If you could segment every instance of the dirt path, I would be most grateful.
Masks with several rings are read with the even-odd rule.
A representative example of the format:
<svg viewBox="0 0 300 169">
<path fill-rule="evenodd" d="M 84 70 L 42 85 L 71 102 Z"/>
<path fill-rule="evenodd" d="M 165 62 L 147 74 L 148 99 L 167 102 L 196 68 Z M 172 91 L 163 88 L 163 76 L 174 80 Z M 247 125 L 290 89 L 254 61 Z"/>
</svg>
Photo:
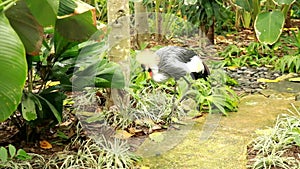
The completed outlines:
<svg viewBox="0 0 300 169">
<path fill-rule="evenodd" d="M 265 129 L 266 126 L 272 126 L 274 123 L 278 114 L 287 113 L 286 109 L 289 108 L 291 103 L 294 103 L 299 106 L 300 102 L 294 102 L 294 94 L 278 93 L 271 91 L 269 97 L 266 97 L 262 95 L 250 95 L 242 98 L 239 107 L 239 111 L 232 113 L 227 117 L 210 116 L 211 121 L 217 123 L 217 127 L 209 138 L 205 140 L 200 139 L 206 132 L 202 133 L 203 125 L 207 118 L 200 118 L 186 126 L 182 129 L 168 133 L 164 133 L 164 141 L 158 143 L 148 140 L 138 149 L 137 153 L 143 156 L 144 160 L 143 165 L 151 168 L 168 169 L 241 169 L 246 168 L 246 147 L 247 145 L 255 135 L 255 131 L 258 129 Z"/>
</svg>

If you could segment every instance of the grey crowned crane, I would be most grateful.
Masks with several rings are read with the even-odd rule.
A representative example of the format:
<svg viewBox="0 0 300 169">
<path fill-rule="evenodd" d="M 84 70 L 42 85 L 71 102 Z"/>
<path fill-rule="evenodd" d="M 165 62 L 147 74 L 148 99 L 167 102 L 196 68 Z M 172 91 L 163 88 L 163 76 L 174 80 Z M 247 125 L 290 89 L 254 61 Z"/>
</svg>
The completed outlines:
<svg viewBox="0 0 300 169">
<path fill-rule="evenodd" d="M 185 77 L 189 73 L 193 79 L 197 79 L 202 78 L 206 79 L 210 74 L 210 72 L 207 66 L 195 52 L 182 47 L 174 46 L 168 46 L 161 48 L 155 52 L 149 50 L 145 50 L 141 52 L 137 55 L 137 60 L 141 63 L 144 70 L 149 72 L 152 79 L 157 82 L 165 82 L 170 78 L 174 78 L 176 82 L 182 77 L 188 84 L 188 88 L 190 88 L 191 84 Z M 174 107 L 175 97 L 173 97 L 173 106 L 172 111 L 173 113 L 175 106 Z M 176 93 L 176 84 L 174 87 L 174 93 Z"/>
<path fill-rule="evenodd" d="M 185 77 L 189 73 L 193 79 L 197 79 L 202 78 L 206 79 L 210 73 L 210 72 L 207 66 L 195 52 L 182 47 L 174 46 L 168 46 L 159 49 L 155 52 L 148 50 L 146 50 L 138 54 L 137 59 L 142 65 L 143 69 L 149 72 L 153 80 L 157 82 L 163 82 L 171 78 L 178 80 L 182 77 L 189 83 Z"/>
</svg>

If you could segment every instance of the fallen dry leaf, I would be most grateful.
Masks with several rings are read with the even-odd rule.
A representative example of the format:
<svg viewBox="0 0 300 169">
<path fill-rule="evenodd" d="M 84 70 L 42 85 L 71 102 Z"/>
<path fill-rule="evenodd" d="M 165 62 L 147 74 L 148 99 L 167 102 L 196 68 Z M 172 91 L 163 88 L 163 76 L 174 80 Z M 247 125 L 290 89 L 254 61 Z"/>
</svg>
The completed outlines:
<svg viewBox="0 0 300 169">
<path fill-rule="evenodd" d="M 115 137 L 121 139 L 126 139 L 130 138 L 133 134 L 131 134 L 124 130 L 117 130 L 116 133 Z"/>
<path fill-rule="evenodd" d="M 44 140 L 43 140 L 39 142 L 40 144 L 40 148 L 45 149 L 51 149 L 52 147 L 52 146 L 48 141 Z"/>
</svg>

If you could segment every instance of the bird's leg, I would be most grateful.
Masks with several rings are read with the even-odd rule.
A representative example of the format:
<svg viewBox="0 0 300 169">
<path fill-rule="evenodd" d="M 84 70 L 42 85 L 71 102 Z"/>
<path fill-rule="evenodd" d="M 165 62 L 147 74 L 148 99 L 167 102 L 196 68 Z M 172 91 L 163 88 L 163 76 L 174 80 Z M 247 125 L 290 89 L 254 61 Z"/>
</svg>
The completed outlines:
<svg viewBox="0 0 300 169">
<path fill-rule="evenodd" d="M 174 89 L 173 93 L 174 92 L 172 100 L 172 105 L 171 112 L 170 116 L 172 116 L 175 111 L 176 107 L 175 103 L 177 90 L 176 88 L 177 84 L 177 81 L 175 81 Z"/>
<path fill-rule="evenodd" d="M 185 99 L 186 95 L 191 87 L 192 84 L 183 76 L 183 79 L 187 82 L 188 86 L 186 92 L 185 93 L 180 100 L 180 102 L 179 103 L 183 101 Z"/>
<path fill-rule="evenodd" d="M 187 90 L 188 88 L 188 91 L 191 86 L 191 83 L 186 79 L 187 78 L 183 76 L 183 79 L 187 82 L 188 86 Z"/>
</svg>

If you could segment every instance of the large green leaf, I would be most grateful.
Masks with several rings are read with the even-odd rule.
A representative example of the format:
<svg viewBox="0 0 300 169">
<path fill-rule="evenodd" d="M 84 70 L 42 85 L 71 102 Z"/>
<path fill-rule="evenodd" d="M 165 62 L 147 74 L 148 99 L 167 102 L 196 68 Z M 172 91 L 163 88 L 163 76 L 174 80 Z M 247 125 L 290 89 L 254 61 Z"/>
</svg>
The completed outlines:
<svg viewBox="0 0 300 169">
<path fill-rule="evenodd" d="M 34 96 L 30 93 L 25 93 L 23 94 L 22 103 L 22 112 L 21 110 L 23 118 L 27 121 L 35 120 L 37 117 L 36 109 L 35 104 L 35 99 L 33 98 Z"/>
<path fill-rule="evenodd" d="M 46 26 L 54 26 L 57 18 L 58 8 L 59 4 L 59 0 L 25 0 L 28 7 L 33 15 L 41 25 Z"/>
<path fill-rule="evenodd" d="M 80 1 L 75 1 L 71 0 L 61 0 L 59 5 L 59 9 L 58 18 L 59 18 L 56 23 L 54 39 L 55 49 L 55 54 L 60 55 L 70 48 L 71 48 L 81 42 L 85 41 L 91 37 L 97 30 L 95 24 L 95 18 L 96 20 L 95 12 L 95 8 L 87 4 Z"/>
<path fill-rule="evenodd" d="M 81 64 L 81 68 L 80 66 L 78 71 L 74 73 L 73 81 L 73 86 L 75 90 L 78 90 L 88 86 L 93 86 L 103 88 L 123 88 L 125 83 L 123 73 L 119 65 L 115 63 L 109 62 L 104 59 L 100 61 L 93 61 L 96 63 L 86 63 L 86 65 Z"/>
<path fill-rule="evenodd" d="M 235 4 L 240 7 L 247 11 L 248 12 L 252 12 L 253 9 L 251 5 L 252 5 L 252 0 L 236 0 Z"/>
<path fill-rule="evenodd" d="M 36 20 L 32 15 L 25 2 L 26 1 L 20 0 L 12 7 L 7 10 L 5 14 L 9 20 L 10 23 L 21 39 L 25 47 L 26 51 L 26 53 L 31 55 L 35 55 L 39 54 L 40 49 L 42 45 L 43 35 L 43 28 Z"/>
<path fill-rule="evenodd" d="M 280 11 L 273 11 L 269 12 L 265 12 L 258 14 L 254 24 L 255 30 L 256 35 L 259 41 L 266 44 L 273 44 L 277 41 L 280 36 L 282 32 L 283 26 L 285 21 L 284 14 Z"/>
<path fill-rule="evenodd" d="M 6 163 L 8 159 L 8 154 L 7 149 L 1 146 L 0 149 L 0 162 L 2 163 Z"/>
<path fill-rule="evenodd" d="M 75 1 L 75 5 L 73 0 L 67 3 L 68 0 L 61 0 L 59 12 L 60 14 L 56 23 L 56 31 L 62 36 L 68 40 L 73 41 L 81 41 L 81 42 L 89 39 L 97 30 L 96 25 L 96 21 L 95 8 L 81 1 Z"/>
<path fill-rule="evenodd" d="M 94 24 L 93 13 L 90 11 L 88 11 L 83 13 L 70 16 L 62 18 L 57 20 L 56 25 L 56 30 L 60 35 L 69 40 L 74 41 L 84 41 L 89 39 L 97 30 L 96 26 Z"/>
<path fill-rule="evenodd" d="M 21 100 L 22 95 L 22 91 L 25 83 L 26 78 L 27 66 L 24 47 L 20 39 L 16 33 L 10 25 L 8 20 L 2 12 L 0 12 L 0 66 L 0 111 L 0 121 L 6 120 L 16 109 Z"/>
<path fill-rule="evenodd" d="M 62 16 L 67 15 L 74 13 L 76 6 L 77 8 L 77 3 L 76 5 L 75 1 L 71 0 L 60 0 L 59 5 L 58 16 Z"/>
<path fill-rule="evenodd" d="M 43 107 L 43 111 L 39 114 L 40 117 L 38 118 L 42 119 L 49 118 L 53 116 L 54 116 L 56 120 L 60 123 L 61 123 L 62 119 L 62 114 L 63 100 L 65 99 L 65 95 L 63 93 L 59 92 L 54 92 L 50 93 L 42 93 L 39 95 L 35 95 L 40 101 Z"/>
</svg>

